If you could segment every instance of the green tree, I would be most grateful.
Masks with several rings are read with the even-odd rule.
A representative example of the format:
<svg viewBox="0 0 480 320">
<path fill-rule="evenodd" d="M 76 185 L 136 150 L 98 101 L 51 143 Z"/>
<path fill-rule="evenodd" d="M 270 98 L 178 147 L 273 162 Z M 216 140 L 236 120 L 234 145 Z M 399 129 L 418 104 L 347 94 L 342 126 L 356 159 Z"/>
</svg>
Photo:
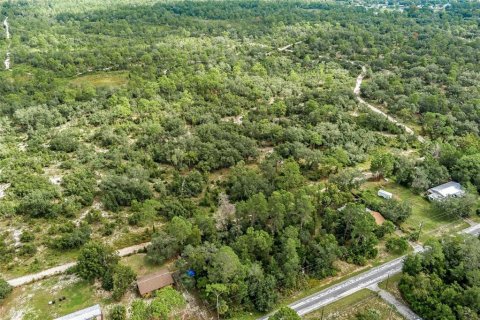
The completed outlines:
<svg viewBox="0 0 480 320">
<path fill-rule="evenodd" d="M 395 159 L 392 154 L 388 153 L 381 153 L 374 155 L 374 156 L 371 161 L 370 169 L 374 174 L 378 176 L 379 175 L 383 177 L 388 177 L 392 175 L 394 167 L 395 161 Z"/>
<path fill-rule="evenodd" d="M 477 206 L 477 200 L 475 196 L 470 194 L 467 194 L 462 197 L 452 197 L 438 201 L 433 201 L 433 206 L 437 214 L 442 214 L 447 215 L 450 217 L 468 217 L 474 214 L 475 210 Z"/>
<path fill-rule="evenodd" d="M 386 245 L 386 249 L 390 252 L 396 254 L 401 254 L 405 253 L 408 249 L 408 241 L 403 238 L 396 237 L 392 237 L 387 240 Z"/>
<path fill-rule="evenodd" d="M 136 278 L 136 274 L 130 267 L 122 265 L 117 265 L 113 271 L 113 289 L 112 296 L 114 300 L 120 300 L 128 289 L 131 287 Z"/>
<path fill-rule="evenodd" d="M 95 241 L 91 241 L 84 246 L 80 251 L 75 268 L 75 273 L 81 278 L 89 281 L 93 281 L 96 279 L 101 279 L 117 265 L 119 258 L 112 248 Z"/>
<path fill-rule="evenodd" d="M 126 310 L 125 306 L 121 305 L 114 305 L 109 314 L 109 319 L 112 320 L 126 320 L 127 318 L 126 314 Z"/>
<path fill-rule="evenodd" d="M 292 309 L 288 307 L 281 307 L 272 317 L 271 315 L 270 319 L 275 320 L 301 320 L 301 317 Z"/>
<path fill-rule="evenodd" d="M 217 314 L 217 319 L 219 319 L 221 314 L 225 314 L 228 310 L 228 306 L 225 300 L 221 300 L 221 296 L 225 294 L 228 294 L 229 290 L 227 286 L 227 285 L 219 283 L 215 283 L 211 284 L 207 284 L 206 288 L 206 292 L 207 296 L 211 296 L 210 295 L 214 296 L 216 304 L 215 303 Z"/>
<path fill-rule="evenodd" d="M 275 185 L 277 189 L 284 190 L 291 190 L 300 187 L 303 183 L 304 179 L 300 172 L 300 168 L 297 162 L 294 159 L 290 158 L 285 160 L 279 169 L 276 177 L 275 178 Z"/>
</svg>

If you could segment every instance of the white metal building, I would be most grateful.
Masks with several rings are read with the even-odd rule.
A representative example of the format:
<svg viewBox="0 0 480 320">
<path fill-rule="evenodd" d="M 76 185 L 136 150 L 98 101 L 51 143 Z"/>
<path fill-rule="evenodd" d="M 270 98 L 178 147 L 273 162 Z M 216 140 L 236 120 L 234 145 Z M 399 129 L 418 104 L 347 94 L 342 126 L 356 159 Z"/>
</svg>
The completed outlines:
<svg viewBox="0 0 480 320">
<path fill-rule="evenodd" d="M 85 309 L 79 310 L 70 314 L 54 319 L 56 320 L 103 320 L 103 316 L 102 311 L 100 307 L 100 305 L 96 304 L 98 305 L 95 305 Z"/>
<path fill-rule="evenodd" d="M 445 199 L 451 197 L 462 197 L 465 193 L 465 191 L 464 191 L 459 183 L 454 181 L 449 182 L 430 189 L 426 192 L 428 193 L 428 198 L 432 201 L 436 201 Z"/>
</svg>

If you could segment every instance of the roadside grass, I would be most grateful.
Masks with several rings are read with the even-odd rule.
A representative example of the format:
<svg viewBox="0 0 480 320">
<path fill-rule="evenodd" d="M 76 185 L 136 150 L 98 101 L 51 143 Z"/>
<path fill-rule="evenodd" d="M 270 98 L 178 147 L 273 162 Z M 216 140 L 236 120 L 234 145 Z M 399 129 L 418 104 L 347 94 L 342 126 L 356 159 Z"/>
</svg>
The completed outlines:
<svg viewBox="0 0 480 320">
<path fill-rule="evenodd" d="M 391 276 L 386 280 L 382 282 L 381 282 L 377 285 L 382 289 L 387 291 L 400 301 L 404 302 L 406 304 L 403 299 L 398 287 L 398 285 L 402 276 L 402 273 L 398 273 Z"/>
<path fill-rule="evenodd" d="M 342 299 L 304 316 L 303 319 L 320 319 L 324 320 L 333 319 L 340 320 L 355 319 L 357 313 L 370 309 L 375 309 L 380 315 L 380 319 L 399 320 L 405 319 L 399 314 L 398 314 L 394 308 L 380 298 L 376 293 L 367 289 L 363 289 Z"/>
<path fill-rule="evenodd" d="M 89 84 L 95 87 L 114 88 L 122 86 L 128 83 L 128 73 L 124 71 L 111 71 L 109 72 L 101 72 L 83 75 L 76 77 L 69 81 L 69 83 L 76 86 L 80 86 Z"/>
</svg>

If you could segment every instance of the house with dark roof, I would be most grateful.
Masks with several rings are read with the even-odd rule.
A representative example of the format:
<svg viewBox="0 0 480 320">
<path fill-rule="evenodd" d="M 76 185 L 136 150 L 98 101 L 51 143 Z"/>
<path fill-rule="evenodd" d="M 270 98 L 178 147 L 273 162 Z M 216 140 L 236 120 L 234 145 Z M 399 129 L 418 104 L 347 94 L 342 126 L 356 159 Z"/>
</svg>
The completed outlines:
<svg viewBox="0 0 480 320">
<path fill-rule="evenodd" d="M 155 273 L 151 274 L 138 278 L 137 283 L 138 290 L 141 296 L 145 296 L 154 291 L 162 288 L 166 286 L 171 285 L 175 282 L 172 276 L 172 272 L 171 272 L 166 269 L 162 269 Z"/>
<path fill-rule="evenodd" d="M 103 316 L 102 311 L 99 304 L 92 306 L 66 315 L 55 319 L 56 320 L 103 320 Z"/>
<path fill-rule="evenodd" d="M 427 193 L 429 200 L 433 201 L 437 201 L 445 199 L 452 197 L 461 197 L 465 195 L 465 191 L 464 191 L 459 183 L 454 181 L 450 181 L 450 182 L 437 186 L 428 190 Z"/>
</svg>

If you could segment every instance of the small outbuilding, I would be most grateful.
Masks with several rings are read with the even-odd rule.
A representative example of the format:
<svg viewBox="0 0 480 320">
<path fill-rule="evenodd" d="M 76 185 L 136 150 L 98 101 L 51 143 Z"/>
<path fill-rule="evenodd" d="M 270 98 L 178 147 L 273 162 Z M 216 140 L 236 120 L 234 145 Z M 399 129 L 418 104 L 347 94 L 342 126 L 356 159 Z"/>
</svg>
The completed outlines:
<svg viewBox="0 0 480 320">
<path fill-rule="evenodd" d="M 174 284 L 174 280 L 172 274 L 168 269 L 162 269 L 155 273 L 151 274 L 138 278 L 137 283 L 138 290 L 141 296 L 145 296 L 154 291 L 162 288 L 166 286 Z"/>
<path fill-rule="evenodd" d="M 379 196 L 385 199 L 392 199 L 393 195 L 393 194 L 389 192 L 382 189 L 380 189 L 377 194 Z"/>
<path fill-rule="evenodd" d="M 56 320 L 103 320 L 103 316 L 102 311 L 100 305 L 97 304 L 88 308 L 83 309 L 66 315 L 55 319 Z"/>
<path fill-rule="evenodd" d="M 435 187 L 428 190 L 427 193 L 429 200 L 433 201 L 437 201 L 445 199 L 451 197 L 461 197 L 465 195 L 465 192 L 459 182 L 451 181 L 444 184 Z"/>
</svg>

